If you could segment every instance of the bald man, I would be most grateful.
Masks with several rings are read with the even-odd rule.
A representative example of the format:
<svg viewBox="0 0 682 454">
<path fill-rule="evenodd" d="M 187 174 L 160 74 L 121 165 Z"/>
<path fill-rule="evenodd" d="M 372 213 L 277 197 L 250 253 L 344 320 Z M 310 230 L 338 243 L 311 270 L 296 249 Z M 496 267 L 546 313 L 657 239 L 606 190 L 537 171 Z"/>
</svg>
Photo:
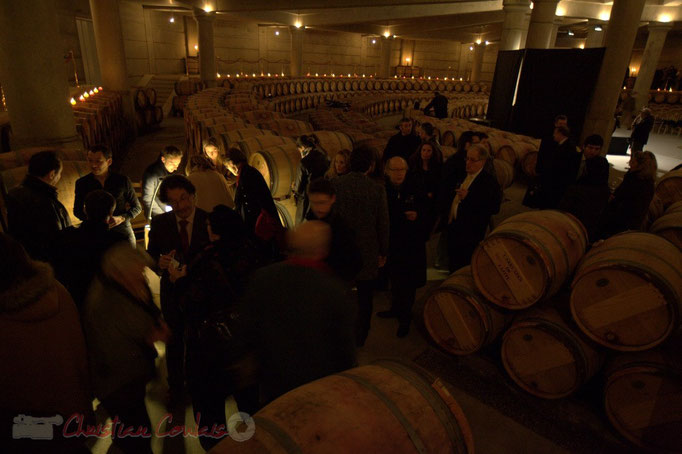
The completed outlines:
<svg viewBox="0 0 682 454">
<path fill-rule="evenodd" d="M 242 313 L 248 326 L 252 327 L 251 335 L 260 357 L 263 374 L 261 387 L 266 403 L 299 386 L 322 377 L 353 367 L 356 363 L 355 353 L 354 326 L 355 307 L 347 297 L 348 292 L 323 261 L 328 255 L 331 232 L 329 225 L 321 221 L 306 221 L 288 234 L 287 238 L 290 254 L 287 260 L 262 268 L 255 273 L 246 291 Z"/>
</svg>

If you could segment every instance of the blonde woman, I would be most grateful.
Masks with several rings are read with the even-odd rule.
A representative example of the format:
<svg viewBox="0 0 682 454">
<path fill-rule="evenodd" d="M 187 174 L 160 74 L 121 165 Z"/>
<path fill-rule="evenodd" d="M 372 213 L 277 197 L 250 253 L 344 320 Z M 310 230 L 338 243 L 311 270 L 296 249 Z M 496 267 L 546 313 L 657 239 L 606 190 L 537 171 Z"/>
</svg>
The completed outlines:
<svg viewBox="0 0 682 454">
<path fill-rule="evenodd" d="M 217 171 L 212 161 L 205 156 L 197 155 L 191 158 L 190 165 L 191 170 L 187 178 L 193 183 L 196 189 L 197 199 L 196 203 L 198 207 L 210 213 L 216 205 L 225 205 L 234 209 L 234 194 L 233 187 L 230 186 L 224 176 Z"/>
<path fill-rule="evenodd" d="M 350 150 L 345 149 L 338 151 L 334 158 L 330 166 L 325 175 L 325 178 L 330 180 L 335 178 L 346 174 L 350 172 L 350 157 L 351 153 Z"/>
</svg>

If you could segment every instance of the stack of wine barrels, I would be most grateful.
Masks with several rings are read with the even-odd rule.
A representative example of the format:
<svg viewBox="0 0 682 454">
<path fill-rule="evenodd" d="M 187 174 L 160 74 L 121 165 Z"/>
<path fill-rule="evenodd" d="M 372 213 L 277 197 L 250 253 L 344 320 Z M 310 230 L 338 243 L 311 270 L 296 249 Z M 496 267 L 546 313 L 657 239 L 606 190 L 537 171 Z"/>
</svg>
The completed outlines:
<svg viewBox="0 0 682 454">
<path fill-rule="evenodd" d="M 677 169 L 666 173 L 659 179 L 656 185 L 655 194 L 649 206 L 648 212 L 642 227 L 642 229 L 661 236 L 682 249 L 682 169 Z"/>
<path fill-rule="evenodd" d="M 130 135 L 124 118 L 121 94 L 104 90 L 98 90 L 96 94 L 93 87 L 92 94 L 82 101 L 77 101 L 72 107 L 76 123 L 77 130 L 81 137 L 84 147 L 88 148 L 95 144 L 106 144 L 114 155 L 118 155 L 129 139 Z"/>
<path fill-rule="evenodd" d="M 381 361 L 373 364 L 352 369 L 328 376 L 295 389 L 273 401 L 255 414 L 249 424 L 255 424 L 256 431 L 247 439 L 226 437 L 211 452 L 215 454 L 232 453 L 236 454 L 296 452 L 301 453 L 350 453 L 391 452 L 396 454 L 450 452 L 474 454 L 474 440 L 466 416 L 442 380 L 411 364 L 393 361 Z"/>
<path fill-rule="evenodd" d="M 184 113 L 185 106 L 189 97 L 190 96 L 201 91 L 204 87 L 203 83 L 198 79 L 186 79 L 175 82 L 175 90 L 176 96 L 173 97 L 172 104 L 172 115 L 183 115 Z"/>
<path fill-rule="evenodd" d="M 163 119 L 163 110 L 161 106 L 156 105 L 157 98 L 155 89 L 150 87 L 146 88 L 138 88 L 135 92 L 134 101 L 136 116 L 136 123 L 138 131 L 143 133 L 149 131 L 160 124 Z"/>
<path fill-rule="evenodd" d="M 590 380 L 602 385 L 606 413 L 614 428 L 627 439 L 639 446 L 662 451 L 673 451 L 681 446 L 682 410 L 682 365 L 679 360 L 680 339 L 673 338 L 682 325 L 682 250 L 662 233 L 625 232 L 594 244 L 588 251 L 587 233 L 579 221 L 567 213 L 546 210 L 522 213 L 506 219 L 483 240 L 473 254 L 471 266 L 458 270 L 428 295 L 424 308 L 424 324 L 432 340 L 445 351 L 454 355 L 470 354 L 499 339 L 501 363 L 512 380 L 524 391 L 541 398 L 556 399 L 572 395 Z M 682 210 L 679 202 L 669 206 L 669 213 L 659 218 L 661 232 L 676 221 L 668 221 L 665 216 L 676 217 Z M 672 347 L 678 358 L 666 354 Z"/>
</svg>

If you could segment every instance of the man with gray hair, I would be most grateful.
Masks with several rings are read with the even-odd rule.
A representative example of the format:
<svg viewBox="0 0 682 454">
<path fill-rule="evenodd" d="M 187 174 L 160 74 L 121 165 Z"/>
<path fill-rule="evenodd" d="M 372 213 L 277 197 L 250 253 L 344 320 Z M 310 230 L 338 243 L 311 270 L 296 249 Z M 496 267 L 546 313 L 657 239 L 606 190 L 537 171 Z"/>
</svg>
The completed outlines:
<svg viewBox="0 0 682 454">
<path fill-rule="evenodd" d="M 447 232 L 448 252 L 450 260 L 450 273 L 469 264 L 474 250 L 484 237 L 492 215 L 499 212 L 502 192 L 496 179 L 483 169 L 489 156 L 488 149 L 480 145 L 472 145 L 467 152 L 466 161 L 466 174 L 463 179 L 450 194 L 451 203 L 447 217 Z"/>
</svg>

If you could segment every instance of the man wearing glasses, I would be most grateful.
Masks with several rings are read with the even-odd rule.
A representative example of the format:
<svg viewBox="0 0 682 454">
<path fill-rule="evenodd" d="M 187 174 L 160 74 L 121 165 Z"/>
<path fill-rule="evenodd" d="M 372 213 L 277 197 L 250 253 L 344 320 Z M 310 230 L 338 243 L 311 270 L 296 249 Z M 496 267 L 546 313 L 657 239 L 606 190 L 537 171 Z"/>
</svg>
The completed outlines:
<svg viewBox="0 0 682 454">
<path fill-rule="evenodd" d="M 485 163 L 489 157 L 488 149 L 480 145 L 472 145 L 467 152 L 466 163 L 466 174 L 463 179 L 450 194 L 451 203 L 447 215 L 447 235 L 450 273 L 470 264 L 472 254 L 477 245 L 484 237 L 492 215 L 499 212 L 501 200 L 501 191 L 498 183 L 492 175 L 484 170 Z"/>
</svg>

